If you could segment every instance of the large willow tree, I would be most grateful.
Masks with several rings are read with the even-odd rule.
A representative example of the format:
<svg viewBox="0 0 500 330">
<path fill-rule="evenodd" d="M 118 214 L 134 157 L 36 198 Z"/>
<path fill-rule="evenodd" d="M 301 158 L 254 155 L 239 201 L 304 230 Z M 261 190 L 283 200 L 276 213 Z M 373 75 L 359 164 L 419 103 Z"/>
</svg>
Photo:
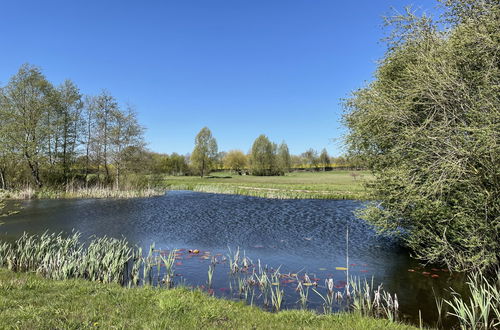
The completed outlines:
<svg viewBox="0 0 500 330">
<path fill-rule="evenodd" d="M 372 170 L 376 179 L 373 184 L 374 203 L 362 212 L 362 216 L 382 231 L 399 234 L 418 258 L 433 262 L 444 263 L 454 269 L 490 269 L 499 265 L 500 247 L 500 139 L 500 5 L 498 1 L 476 0 L 461 0 L 444 2 L 444 16 L 436 23 L 429 17 L 418 17 L 410 13 L 392 19 L 393 33 L 388 45 L 388 51 L 380 63 L 373 82 L 366 87 L 356 91 L 346 103 L 345 122 L 350 130 L 347 139 L 351 154 L 363 157 Z"/>
</svg>

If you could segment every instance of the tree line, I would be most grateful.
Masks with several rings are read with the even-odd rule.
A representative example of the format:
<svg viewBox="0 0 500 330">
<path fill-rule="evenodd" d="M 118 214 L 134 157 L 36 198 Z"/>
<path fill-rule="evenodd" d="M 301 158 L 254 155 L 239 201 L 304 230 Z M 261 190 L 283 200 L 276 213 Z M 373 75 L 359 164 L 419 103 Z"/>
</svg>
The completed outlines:
<svg viewBox="0 0 500 330">
<path fill-rule="evenodd" d="M 111 186 L 120 187 L 123 183 L 122 177 L 129 172 L 129 165 L 136 149 L 144 147 L 143 128 L 138 122 L 136 113 L 132 106 L 121 107 L 113 96 L 106 90 L 95 96 L 82 95 L 74 82 L 67 80 L 57 86 L 49 82 L 38 67 L 25 64 L 19 70 L 0 91 L 0 189 L 13 189 L 32 184 L 39 189 L 45 186 Z"/>
<path fill-rule="evenodd" d="M 203 177 L 214 170 L 229 170 L 239 174 L 266 175 L 283 175 L 295 169 L 319 171 L 338 167 L 357 167 L 356 163 L 343 157 L 330 157 L 325 148 L 320 152 L 310 149 L 299 155 L 291 155 L 285 142 L 278 144 L 271 141 L 264 135 L 258 136 L 247 154 L 238 149 L 219 153 L 216 140 L 206 126 L 197 134 L 193 151 L 188 155 L 155 153 L 147 149 L 144 139 L 144 129 L 138 121 L 136 112 L 131 105 L 121 105 L 106 89 L 97 95 L 83 95 L 75 83 L 68 79 L 59 85 L 55 85 L 46 78 L 39 67 L 25 63 L 5 86 L 0 86 L 0 189 L 19 189 L 29 186 L 39 189 L 44 187 L 67 188 L 112 187 L 116 189 L 138 188 L 157 182 L 155 175 L 199 175 Z"/>
<path fill-rule="evenodd" d="M 162 164 L 155 172 L 176 175 L 198 175 L 202 177 L 214 170 L 228 170 L 241 175 L 270 176 L 284 175 L 293 170 L 325 171 L 335 167 L 348 168 L 362 167 L 360 163 L 344 157 L 330 157 L 325 148 L 319 153 L 313 149 L 308 150 L 300 155 L 291 155 L 287 144 L 284 140 L 279 145 L 269 140 L 267 136 L 263 134 L 257 137 L 250 150 L 247 154 L 240 150 L 231 150 L 227 152 L 219 152 L 216 140 L 209 128 L 204 126 L 195 138 L 195 145 L 192 153 L 183 157 L 177 154 L 167 155 L 155 155 Z"/>
</svg>

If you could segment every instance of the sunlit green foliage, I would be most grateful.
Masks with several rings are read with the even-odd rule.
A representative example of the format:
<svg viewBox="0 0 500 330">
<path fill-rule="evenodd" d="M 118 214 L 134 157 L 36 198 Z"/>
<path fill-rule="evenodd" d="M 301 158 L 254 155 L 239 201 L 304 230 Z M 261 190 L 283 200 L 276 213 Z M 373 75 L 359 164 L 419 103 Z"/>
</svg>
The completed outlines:
<svg viewBox="0 0 500 330">
<path fill-rule="evenodd" d="M 216 159 L 218 150 L 217 143 L 210 130 L 208 127 L 203 127 L 197 135 L 195 139 L 195 144 L 194 149 L 191 155 L 190 161 L 192 165 L 201 177 L 209 173 Z"/>
<path fill-rule="evenodd" d="M 246 167 L 247 169 L 248 161 L 247 157 L 242 151 L 238 150 L 231 150 L 224 156 L 223 163 L 224 163 L 224 167 L 239 174 L 242 174 L 242 172 Z"/>
<path fill-rule="evenodd" d="M 132 151 L 144 148 L 143 137 L 143 128 L 139 125 L 135 111 L 132 107 L 121 108 L 115 98 L 109 93 L 105 91 L 96 96 L 83 97 L 78 88 L 73 82 L 67 80 L 55 87 L 43 74 L 40 68 L 25 63 L 0 91 L 0 189 L 16 190 L 34 187 L 39 190 L 43 187 L 62 188 L 91 187 L 95 186 L 125 189 L 131 182 L 126 180 L 126 175 L 131 172 L 127 166 L 132 163 L 129 158 L 138 155 Z"/>
<path fill-rule="evenodd" d="M 379 201 L 364 211 L 364 217 L 376 225 L 380 230 L 400 234 L 416 256 L 427 261 L 445 263 L 453 269 L 491 268 L 499 264 L 500 248 L 500 37 L 500 2 L 487 0 L 469 1 L 447 1 L 444 14 L 450 29 L 442 30 L 429 16 L 418 17 L 411 13 L 391 18 L 393 30 L 388 49 L 375 74 L 375 80 L 366 87 L 359 90 L 346 102 L 347 110 L 345 121 L 349 129 L 347 140 L 352 154 L 362 158 L 374 172 L 376 179 L 373 185 L 373 198 Z"/>
</svg>

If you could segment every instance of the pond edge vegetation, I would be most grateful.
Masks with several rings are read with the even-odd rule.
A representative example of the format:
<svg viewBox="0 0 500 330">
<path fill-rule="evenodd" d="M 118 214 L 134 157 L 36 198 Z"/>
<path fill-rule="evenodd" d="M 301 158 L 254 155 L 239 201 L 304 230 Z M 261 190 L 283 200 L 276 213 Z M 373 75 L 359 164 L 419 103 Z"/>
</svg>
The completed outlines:
<svg viewBox="0 0 500 330">
<path fill-rule="evenodd" d="M 0 243 L 0 291 L 5 291 L 7 297 L 15 296 L 18 292 L 13 290 L 36 290 L 39 285 L 59 287 L 65 284 L 52 284 L 49 279 L 83 287 L 98 287 L 84 282 L 98 282 L 110 285 L 115 284 L 123 287 L 100 287 L 101 291 L 98 295 L 104 294 L 110 290 L 123 290 L 122 295 L 135 295 L 141 292 L 147 293 L 154 291 L 156 295 L 165 295 L 161 292 L 170 291 L 181 300 L 186 296 L 196 297 L 193 304 L 211 306 L 224 305 L 240 309 L 255 316 L 279 320 L 278 328 L 288 323 L 292 326 L 323 328 L 337 324 L 346 328 L 354 326 L 359 329 L 363 326 L 374 327 L 382 326 L 396 329 L 413 327 L 388 320 L 371 318 L 382 314 L 375 313 L 377 304 L 370 310 L 363 308 L 354 308 L 354 313 L 331 315 L 331 305 L 326 302 L 339 298 L 334 296 L 332 286 L 325 294 L 325 315 L 319 315 L 312 311 L 281 311 L 282 291 L 279 285 L 281 274 L 277 271 L 269 273 L 262 268 L 259 261 L 259 274 L 239 281 L 241 286 L 235 288 L 242 296 L 253 285 L 259 286 L 266 294 L 270 310 L 278 313 L 271 313 L 235 302 L 227 302 L 209 297 L 206 293 L 200 293 L 198 287 L 193 291 L 186 288 L 174 288 L 174 270 L 175 250 L 165 254 L 157 254 L 153 244 L 145 256 L 140 248 L 131 248 L 126 241 L 105 237 L 92 239 L 88 244 L 80 243 L 80 235 L 75 233 L 67 237 L 57 234 L 29 235 L 25 234 L 14 243 Z M 238 251 L 228 253 L 229 272 L 234 275 L 248 268 L 250 260 Z M 250 325 L 239 318 L 226 320 L 217 323 L 220 327 L 229 322 L 238 328 L 245 328 Z M 0 319 L 16 314 L 16 308 L 1 305 L 0 301 L 0 306 L 5 309 Z M 315 285 L 307 275 L 301 287 L 308 292 Z M 361 290 L 355 289 L 351 293 L 356 301 L 365 300 Z M 294 319 L 286 321 L 283 325 L 281 318 L 287 315 L 294 315 Z M 33 273 L 37 275 L 14 275 L 14 273 Z M 43 300 L 43 292 L 34 295 Z M 41 281 L 37 276 L 48 278 Z M 381 300 L 380 312 L 384 311 Z M 170 314 L 164 321 L 169 321 Z M 31 282 L 27 287 L 25 282 Z M 55 320 L 45 320 L 49 323 Z M 81 299 L 82 294 L 76 298 Z"/>
<path fill-rule="evenodd" d="M 61 234 L 44 234 L 40 235 L 24 235 L 13 243 L 0 242 L 0 267 L 13 272 L 35 273 L 51 280 L 64 280 L 79 279 L 93 282 L 112 283 L 131 288 L 146 287 L 180 290 L 174 287 L 174 274 L 176 250 L 164 251 L 155 250 L 154 243 L 145 255 L 141 248 L 131 248 L 125 239 L 120 240 L 107 237 L 94 238 L 86 244 L 80 241 L 80 234 L 76 233 L 66 237 Z M 228 273 L 234 276 L 234 290 L 239 293 L 240 300 L 252 304 L 256 288 L 260 291 L 270 311 L 280 312 L 284 293 L 280 287 L 281 279 L 295 276 L 298 283 L 297 291 L 300 297 L 299 301 L 306 310 L 310 290 L 322 298 L 324 314 L 331 314 L 333 304 L 347 301 L 347 310 L 365 318 L 377 317 L 397 323 L 399 306 L 397 295 L 393 295 L 383 290 L 381 285 L 375 288 L 374 282 L 351 277 L 343 290 L 335 290 L 333 280 L 325 280 L 325 286 L 315 282 L 305 274 L 300 278 L 295 274 L 280 274 L 278 270 L 270 271 L 259 262 L 257 270 L 250 274 L 246 273 L 253 262 L 238 250 L 227 254 Z M 462 328 L 492 329 L 500 325 L 500 277 L 497 271 L 497 278 L 493 280 L 475 272 L 469 276 L 468 286 L 472 297 L 467 301 L 455 292 L 451 300 L 435 301 L 438 310 L 443 308 L 443 304 L 449 305 L 452 310 L 442 317 L 456 317 Z M 218 261 L 213 257 L 208 269 L 206 290 L 210 294 L 213 271 Z M 0 281 L 0 290 L 9 289 L 9 285 Z"/>
</svg>

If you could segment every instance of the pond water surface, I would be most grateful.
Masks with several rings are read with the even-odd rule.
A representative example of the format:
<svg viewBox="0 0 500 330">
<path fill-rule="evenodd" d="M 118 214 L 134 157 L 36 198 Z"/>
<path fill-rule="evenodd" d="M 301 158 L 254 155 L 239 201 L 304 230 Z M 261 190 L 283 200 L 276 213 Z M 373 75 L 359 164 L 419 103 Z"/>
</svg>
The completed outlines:
<svg viewBox="0 0 500 330">
<path fill-rule="evenodd" d="M 370 226 L 356 217 L 353 212 L 363 206 L 363 202 L 350 200 L 278 200 L 243 196 L 210 194 L 185 191 L 171 191 L 164 196 L 141 199 L 32 200 L 23 202 L 21 212 L 3 219 L 0 228 L 0 239 L 13 240 L 26 231 L 30 233 L 79 231 L 83 238 L 105 235 L 118 238 L 124 237 L 131 243 L 147 248 L 153 241 L 158 249 L 199 249 L 202 255 L 228 254 L 228 248 L 234 250 L 239 247 L 254 263 L 258 260 L 274 269 L 280 268 L 281 273 L 306 273 L 323 285 L 326 278 L 333 278 L 340 287 L 346 278 L 345 271 L 335 269 L 346 266 L 346 232 L 349 227 L 349 275 L 370 279 L 374 277 L 375 284 L 382 283 L 387 291 L 397 293 L 401 310 L 405 318 L 417 323 L 420 309 L 425 322 L 433 325 L 437 318 L 433 289 L 440 295 L 448 295 L 449 287 L 461 288 L 463 279 L 442 269 L 422 266 L 392 239 L 378 236 Z M 206 283 L 209 259 L 190 255 L 186 251 L 186 257 L 176 262 L 175 271 L 185 285 L 200 286 Z M 228 267 L 215 267 L 213 294 L 234 299 L 228 287 Z M 283 284 L 285 289 L 284 308 L 299 308 L 294 284 Z M 310 308 L 320 310 L 321 300 L 311 292 L 309 296 L 311 301 Z M 422 275 L 425 271 L 439 276 Z"/>
</svg>

